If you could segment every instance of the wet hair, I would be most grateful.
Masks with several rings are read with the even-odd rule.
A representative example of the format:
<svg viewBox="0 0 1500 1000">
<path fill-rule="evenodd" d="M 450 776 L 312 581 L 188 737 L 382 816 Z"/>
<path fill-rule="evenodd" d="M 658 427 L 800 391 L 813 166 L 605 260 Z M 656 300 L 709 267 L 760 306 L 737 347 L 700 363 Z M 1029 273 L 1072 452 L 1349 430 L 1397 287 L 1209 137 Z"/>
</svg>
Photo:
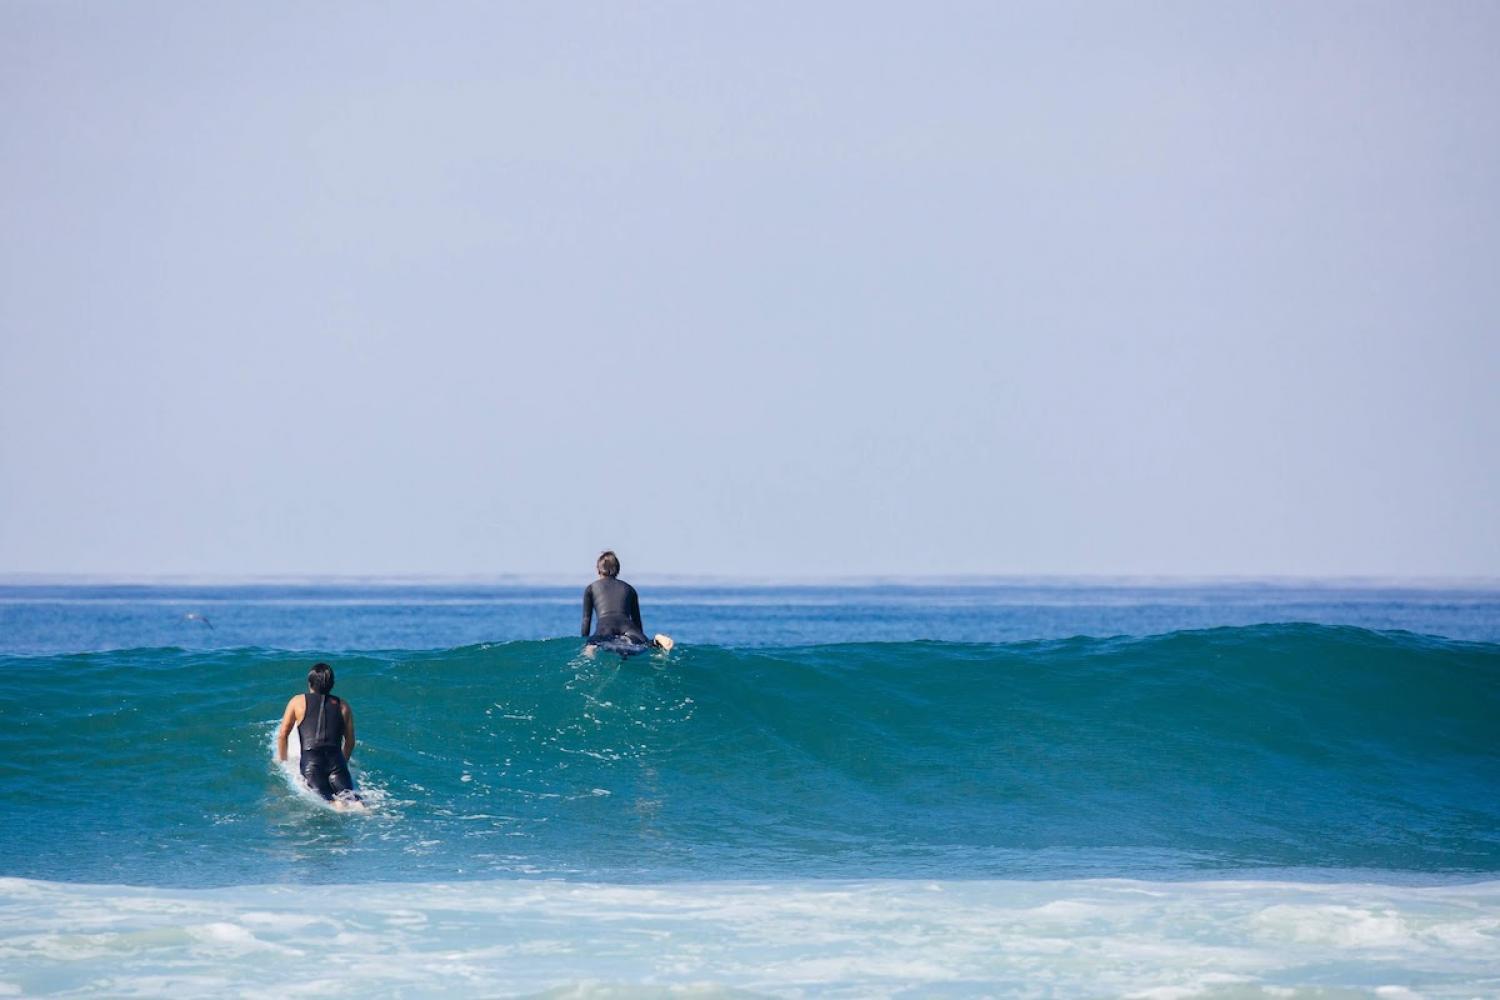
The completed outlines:
<svg viewBox="0 0 1500 1000">
<path fill-rule="evenodd" d="M 596 564 L 597 573 L 607 577 L 616 577 L 620 569 L 620 562 L 614 551 L 606 550 L 599 555 Z"/>
<path fill-rule="evenodd" d="M 307 679 L 310 690 L 316 693 L 326 695 L 334 685 L 334 673 L 332 669 L 327 663 L 319 662 L 310 669 Z"/>
</svg>

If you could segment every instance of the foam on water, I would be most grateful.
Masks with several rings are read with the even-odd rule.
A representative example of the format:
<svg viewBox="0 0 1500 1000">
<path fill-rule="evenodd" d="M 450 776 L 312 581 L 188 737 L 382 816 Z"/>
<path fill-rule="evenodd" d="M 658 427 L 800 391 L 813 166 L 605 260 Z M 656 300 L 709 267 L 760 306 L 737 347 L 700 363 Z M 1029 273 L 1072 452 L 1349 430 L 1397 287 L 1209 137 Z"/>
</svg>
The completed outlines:
<svg viewBox="0 0 1500 1000">
<path fill-rule="evenodd" d="M 306 887 L 295 885 L 164 891 L 2 879 L 0 888 L 0 992 L 97 996 L 206 995 L 269 991 L 290 995 L 422 996 L 539 994 L 554 997 L 805 995 L 864 997 L 1023 994 L 1168 998 L 1378 995 L 1442 997 L 1493 995 L 1500 985 L 1500 881 L 1433 887 L 1236 881 L 1173 883 L 1122 880 L 735 882 L 635 885 L 508 881 Z"/>
</svg>

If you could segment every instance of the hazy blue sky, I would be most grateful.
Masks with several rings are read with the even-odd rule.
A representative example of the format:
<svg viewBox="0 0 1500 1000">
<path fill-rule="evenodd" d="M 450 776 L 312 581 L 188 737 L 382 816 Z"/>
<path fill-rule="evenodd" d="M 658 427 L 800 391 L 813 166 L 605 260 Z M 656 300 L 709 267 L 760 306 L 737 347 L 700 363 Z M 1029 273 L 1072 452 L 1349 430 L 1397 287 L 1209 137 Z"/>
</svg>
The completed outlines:
<svg viewBox="0 0 1500 1000">
<path fill-rule="evenodd" d="M 778 575 L 868 573 L 1500 574 L 1500 3 L 699 4 L 70 3 L 5 0 L 0 14 L 0 572 L 189 573 L 588 573 L 599 547 L 615 546 L 631 571 Z"/>
</svg>

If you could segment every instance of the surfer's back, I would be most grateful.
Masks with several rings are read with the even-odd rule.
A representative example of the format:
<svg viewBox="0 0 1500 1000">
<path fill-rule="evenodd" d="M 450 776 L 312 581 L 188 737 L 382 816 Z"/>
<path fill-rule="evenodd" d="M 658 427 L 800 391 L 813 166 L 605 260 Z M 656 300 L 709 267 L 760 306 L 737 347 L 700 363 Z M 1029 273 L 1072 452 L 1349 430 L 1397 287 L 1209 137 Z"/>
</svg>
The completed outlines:
<svg viewBox="0 0 1500 1000">
<path fill-rule="evenodd" d="M 631 630 L 642 631 L 638 594 L 630 584 L 613 576 L 601 576 L 586 587 L 583 597 L 582 635 L 590 635 L 590 615 L 597 615 L 599 624 L 597 631 L 601 634 L 617 634 Z"/>
</svg>

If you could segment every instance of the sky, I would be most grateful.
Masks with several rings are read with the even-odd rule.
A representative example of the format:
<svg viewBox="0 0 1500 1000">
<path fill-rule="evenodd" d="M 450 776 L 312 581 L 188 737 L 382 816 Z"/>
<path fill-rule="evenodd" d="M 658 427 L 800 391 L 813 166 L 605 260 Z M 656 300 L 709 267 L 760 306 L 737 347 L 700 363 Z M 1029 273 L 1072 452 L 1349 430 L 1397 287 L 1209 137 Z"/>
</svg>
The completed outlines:
<svg viewBox="0 0 1500 1000">
<path fill-rule="evenodd" d="M 176 575 L 589 573 L 598 550 L 613 547 L 631 572 L 769 577 L 954 574 L 1500 576 L 1500 6 L 1492 3 L 213 3 L 6 1 L 0 12 L 0 574 Z"/>
</svg>

